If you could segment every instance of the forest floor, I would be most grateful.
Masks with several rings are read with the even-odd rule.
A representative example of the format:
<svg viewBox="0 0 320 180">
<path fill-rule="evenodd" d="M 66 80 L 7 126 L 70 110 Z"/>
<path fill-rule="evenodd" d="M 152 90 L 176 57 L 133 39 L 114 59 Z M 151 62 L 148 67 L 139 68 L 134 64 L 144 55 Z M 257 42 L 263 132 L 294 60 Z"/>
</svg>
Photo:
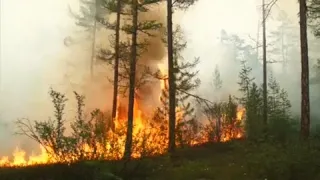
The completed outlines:
<svg viewBox="0 0 320 180">
<path fill-rule="evenodd" d="M 150 173 L 148 179 L 155 180 L 163 180 L 167 179 L 178 180 L 235 180 L 247 180 L 252 179 L 248 175 L 245 168 L 246 160 L 246 153 L 245 149 L 234 147 L 236 145 L 232 143 L 224 143 L 222 144 L 207 144 L 196 147 L 189 148 L 183 149 L 178 150 L 176 160 L 168 165 L 164 165 L 153 173 Z"/>
<path fill-rule="evenodd" d="M 238 140 L 231 142 L 224 143 L 204 144 L 199 146 L 177 150 L 175 160 L 162 158 L 156 159 L 151 159 L 150 166 L 154 168 L 148 172 L 146 176 L 148 180 L 299 180 L 303 179 L 312 180 L 320 180 L 320 159 L 315 157 L 320 157 L 319 141 L 311 142 L 296 142 L 277 143 L 273 142 L 255 143 L 250 143 L 244 140 Z"/>
<path fill-rule="evenodd" d="M 166 155 L 159 157 L 146 158 L 142 160 L 135 160 L 127 164 L 125 173 L 123 170 L 123 162 L 97 162 L 94 167 L 99 167 L 99 171 L 109 171 L 113 174 L 124 177 L 125 180 L 279 180 L 299 180 L 303 179 L 312 180 L 320 180 L 320 173 L 319 158 L 314 158 L 319 155 L 319 149 L 302 148 L 301 144 L 284 147 L 280 144 L 272 144 L 250 145 L 244 141 L 235 141 L 226 143 L 204 144 L 197 147 L 191 147 L 182 149 L 178 149 L 173 158 Z M 62 165 L 47 165 L 39 167 L 30 167 L 14 169 L 15 168 L 0 168 L 0 179 L 3 180 L 61 180 L 92 180 L 97 178 L 92 178 L 93 174 L 89 166 L 83 166 L 83 162 L 80 170 L 78 165 Z M 100 180 L 113 180 L 108 178 L 104 178 Z"/>
</svg>

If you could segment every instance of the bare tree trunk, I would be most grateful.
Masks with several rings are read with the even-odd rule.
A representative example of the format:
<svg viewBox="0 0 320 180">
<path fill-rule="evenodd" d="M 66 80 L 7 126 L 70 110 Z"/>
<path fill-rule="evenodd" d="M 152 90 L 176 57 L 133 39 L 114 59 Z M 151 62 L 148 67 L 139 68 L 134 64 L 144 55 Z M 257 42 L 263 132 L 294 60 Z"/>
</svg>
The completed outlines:
<svg viewBox="0 0 320 180">
<path fill-rule="evenodd" d="M 115 129 L 114 121 L 115 121 L 117 109 L 118 95 L 118 85 L 119 67 L 119 52 L 120 26 L 120 22 L 121 4 L 121 0 L 117 0 L 117 11 L 116 26 L 116 30 L 115 36 L 116 34 L 115 41 L 115 55 L 114 74 L 114 81 L 113 100 L 112 117 L 111 128 L 113 132 Z"/>
<path fill-rule="evenodd" d="M 219 114 L 219 117 L 217 119 L 216 132 L 217 130 L 217 142 L 221 142 L 221 118 Z"/>
<path fill-rule="evenodd" d="M 128 114 L 127 132 L 126 139 L 124 157 L 124 159 L 129 160 L 130 160 L 132 152 L 132 142 L 133 136 L 132 138 L 133 128 L 134 103 L 135 89 L 135 80 L 136 70 L 137 50 L 137 36 L 138 16 L 138 4 L 137 0 L 132 0 L 132 37 L 131 52 L 130 73 L 130 77 L 129 81 L 130 85 L 129 90 Z"/>
<path fill-rule="evenodd" d="M 309 67 L 308 50 L 307 29 L 307 11 L 306 0 L 300 0 L 300 31 L 300 35 L 301 57 L 301 136 L 305 139 L 309 138 L 310 128 L 310 112 L 309 91 Z"/>
<path fill-rule="evenodd" d="M 266 127 L 267 124 L 268 118 L 268 114 L 267 97 L 267 64 L 266 47 L 266 15 L 265 0 L 262 0 L 262 21 L 263 39 L 263 122 Z"/>
<path fill-rule="evenodd" d="M 173 53 L 173 37 L 172 16 L 172 0 L 167 0 L 167 31 L 168 51 L 168 65 L 169 85 L 169 138 L 168 151 L 172 154 L 175 150 L 175 145 L 176 147 L 175 140 L 175 131 L 176 115 L 175 106 L 176 108 L 176 104 L 175 100 L 176 100 L 175 94 L 176 96 L 175 79 Z"/>
</svg>

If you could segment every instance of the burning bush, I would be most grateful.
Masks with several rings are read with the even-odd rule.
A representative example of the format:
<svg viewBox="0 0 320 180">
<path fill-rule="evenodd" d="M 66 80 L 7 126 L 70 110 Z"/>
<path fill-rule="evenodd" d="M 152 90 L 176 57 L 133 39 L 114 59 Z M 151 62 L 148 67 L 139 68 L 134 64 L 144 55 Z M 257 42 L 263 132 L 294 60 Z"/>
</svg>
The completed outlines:
<svg viewBox="0 0 320 180">
<path fill-rule="evenodd" d="M 229 99 L 227 102 L 223 102 L 215 103 L 211 105 L 207 104 L 207 108 L 204 108 L 204 113 L 207 118 L 209 122 L 205 127 L 205 135 L 209 141 L 214 141 L 223 142 L 227 141 L 231 139 L 239 138 L 243 136 L 242 120 L 245 109 L 239 107 L 229 95 Z"/>
<path fill-rule="evenodd" d="M 24 151 L 18 150 L 13 154 L 14 158 L 11 162 L 8 157 L 1 158 L 0 165 L 5 166 L 23 166 L 36 164 L 55 163 L 70 163 L 85 160 L 117 160 L 121 159 L 124 152 L 124 148 L 126 132 L 126 116 L 121 117 L 118 115 L 115 121 L 115 130 L 113 131 L 108 127 L 111 123 L 111 118 L 108 113 L 97 110 L 93 111 L 88 118 L 84 113 L 84 96 L 75 93 L 75 97 L 77 101 L 77 115 L 71 125 L 71 134 L 65 133 L 66 125 L 64 118 L 64 109 L 67 99 L 64 95 L 51 89 L 50 94 L 55 109 L 54 118 L 43 122 L 39 121 L 32 122 L 27 119 L 19 119 L 17 123 L 19 130 L 18 134 L 26 135 L 39 143 L 42 153 L 38 156 L 31 156 L 26 160 Z M 168 142 L 167 131 L 167 118 L 161 119 L 155 112 L 152 118 L 148 119 L 143 116 L 137 103 L 135 106 L 135 113 L 133 137 L 133 158 L 159 155 L 165 153 Z M 209 129 L 201 128 L 195 119 L 191 120 L 186 120 L 180 116 L 182 109 L 177 109 L 177 145 L 183 147 L 186 145 L 193 145 L 206 142 L 213 139 L 204 138 L 204 132 L 212 132 L 213 126 Z M 221 118 L 223 119 L 221 122 L 221 141 L 225 141 L 243 136 L 239 124 L 242 117 L 236 117 L 244 111 L 238 111 L 235 103 L 230 98 L 230 101 L 222 105 Z M 211 113 L 210 126 L 214 122 L 218 122 L 215 115 Z M 212 140 L 216 141 L 219 139 L 215 138 Z"/>
</svg>

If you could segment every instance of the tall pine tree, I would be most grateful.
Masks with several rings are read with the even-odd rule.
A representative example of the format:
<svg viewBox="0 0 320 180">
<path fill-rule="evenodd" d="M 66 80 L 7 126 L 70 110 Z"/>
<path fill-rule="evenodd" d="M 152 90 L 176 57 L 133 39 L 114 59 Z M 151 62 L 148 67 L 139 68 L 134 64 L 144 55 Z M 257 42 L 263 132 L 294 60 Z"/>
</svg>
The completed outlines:
<svg viewBox="0 0 320 180">
<path fill-rule="evenodd" d="M 187 47 L 187 43 L 184 39 L 184 36 L 181 27 L 178 25 L 173 34 L 174 39 L 173 50 L 174 66 L 175 72 L 174 74 L 176 78 L 175 85 L 176 86 L 175 97 L 176 104 L 175 109 L 175 113 L 179 115 L 175 124 L 175 129 L 178 133 L 178 140 L 180 145 L 183 145 L 183 143 L 189 143 L 191 142 L 186 142 L 188 134 L 193 132 L 190 131 L 195 131 L 196 122 L 194 116 L 194 107 L 191 106 L 190 99 L 192 91 L 196 89 L 200 84 L 200 79 L 197 78 L 198 71 L 194 70 L 199 62 L 199 58 L 196 58 L 192 61 L 185 59 L 182 55 L 183 50 Z M 156 113 L 155 119 L 163 119 L 168 120 L 170 112 L 169 111 L 169 92 L 168 81 L 167 77 L 164 77 L 165 83 L 165 87 L 163 90 L 161 97 L 162 106 L 158 110 Z M 190 138 L 191 134 L 189 134 Z"/>
<path fill-rule="evenodd" d="M 310 132 L 310 112 L 309 91 L 309 65 L 308 48 L 307 27 L 307 5 L 306 0 L 301 0 L 299 1 L 300 23 L 300 32 L 301 62 L 301 134 L 304 139 L 308 139 Z"/>
</svg>

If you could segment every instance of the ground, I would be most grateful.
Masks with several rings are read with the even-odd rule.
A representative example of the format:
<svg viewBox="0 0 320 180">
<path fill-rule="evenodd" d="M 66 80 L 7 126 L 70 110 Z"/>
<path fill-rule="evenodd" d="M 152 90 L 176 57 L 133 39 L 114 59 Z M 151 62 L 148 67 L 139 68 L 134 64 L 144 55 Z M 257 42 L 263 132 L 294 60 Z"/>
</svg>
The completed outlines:
<svg viewBox="0 0 320 180">
<path fill-rule="evenodd" d="M 231 144 L 208 144 L 204 145 L 190 149 L 180 150 L 179 154 L 179 158 L 177 165 L 173 165 L 173 168 L 164 168 L 164 170 L 156 172 L 150 176 L 150 179 L 158 180 L 162 179 L 189 180 L 205 179 L 220 180 L 232 180 L 236 179 L 241 180 L 249 180 L 244 169 L 244 164 L 245 158 L 244 151 L 240 149 L 235 150 Z"/>
<path fill-rule="evenodd" d="M 110 172 L 116 175 L 121 176 L 125 179 L 148 180 L 267 180 L 298 180 L 302 179 L 311 180 L 316 180 L 320 179 L 319 158 L 314 158 L 319 155 L 318 151 L 302 148 L 301 144 L 298 146 L 286 146 L 280 143 L 276 145 L 271 143 L 260 145 L 250 145 L 245 142 L 238 141 L 218 144 L 206 144 L 196 147 L 181 149 L 177 150 L 176 155 L 170 157 L 166 155 L 159 157 L 148 158 L 131 162 L 126 167 L 126 172 L 123 168 L 123 162 L 91 162 L 68 165 L 51 165 L 13 169 L 4 168 L 0 169 L 0 180 L 54 180 L 91 180 L 95 179 L 110 180 L 115 178 L 102 178 L 99 174 Z"/>
</svg>

